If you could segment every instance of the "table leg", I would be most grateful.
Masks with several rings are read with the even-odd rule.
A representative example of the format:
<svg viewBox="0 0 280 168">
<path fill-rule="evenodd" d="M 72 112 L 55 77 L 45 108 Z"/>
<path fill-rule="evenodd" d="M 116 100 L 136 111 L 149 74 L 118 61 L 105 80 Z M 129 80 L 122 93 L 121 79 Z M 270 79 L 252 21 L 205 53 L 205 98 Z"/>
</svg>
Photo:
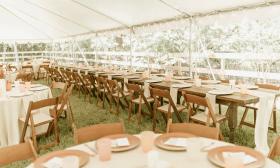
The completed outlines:
<svg viewBox="0 0 280 168">
<path fill-rule="evenodd" d="M 237 126 L 237 118 L 238 108 L 237 104 L 233 103 L 231 103 L 228 108 L 227 112 L 228 120 L 228 126 L 230 130 L 229 139 L 230 142 L 233 143 L 234 143 L 234 137 L 235 129 Z"/>
</svg>

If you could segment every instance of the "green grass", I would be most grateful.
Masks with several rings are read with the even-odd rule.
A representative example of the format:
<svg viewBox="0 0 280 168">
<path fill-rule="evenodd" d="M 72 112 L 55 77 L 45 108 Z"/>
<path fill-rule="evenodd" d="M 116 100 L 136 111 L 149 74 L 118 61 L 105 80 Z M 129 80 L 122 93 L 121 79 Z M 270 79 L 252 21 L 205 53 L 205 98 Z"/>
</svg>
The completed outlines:
<svg viewBox="0 0 280 168">
<path fill-rule="evenodd" d="M 70 99 L 71 105 L 74 113 L 75 123 L 78 128 L 94 124 L 116 122 L 121 120 L 124 121 L 126 132 L 131 134 L 135 134 L 139 133 L 144 130 L 152 130 L 152 120 L 148 117 L 144 117 L 140 127 L 137 125 L 137 121 L 135 115 L 129 123 L 127 119 L 128 117 L 126 110 L 122 110 L 119 116 L 111 113 L 107 110 L 96 106 L 95 99 L 91 105 L 88 101 L 84 101 L 83 94 L 79 99 L 78 94 L 75 90 Z M 39 154 L 42 155 L 49 152 L 57 150 L 61 150 L 74 145 L 73 135 L 69 127 L 66 119 L 60 119 L 59 122 L 60 133 L 61 141 L 59 145 L 49 149 L 45 150 L 41 150 Z M 254 148 L 254 129 L 244 126 L 242 129 L 237 128 L 235 135 L 235 144 L 251 147 Z M 12 168 L 19 168 L 24 167 L 30 164 L 30 161 L 20 161 L 7 166 L 6 167 Z M 221 127 L 226 142 L 227 140 L 228 142 L 229 130 L 226 124 L 222 124 Z M 270 145 L 277 135 L 269 130 L 269 143 Z M 40 144 L 43 144 L 48 141 L 52 140 L 52 138 L 46 138 L 42 137 L 39 141 Z M 159 129 L 164 130 L 165 125 L 162 121 L 159 124 Z M 239 117 L 243 116 L 242 115 L 243 110 L 241 107 L 239 110 L 240 112 Z M 54 90 L 54 96 L 59 94 L 58 90 Z M 279 111 L 278 113 L 278 123 L 280 122 Z M 252 113 L 250 113 L 249 120 L 252 119 Z M 278 133 L 280 130 L 280 124 L 278 124 L 278 129 Z M 280 163 L 280 159 L 276 159 L 277 162 Z M 44 81 L 40 81 L 38 82 L 45 83 Z"/>
</svg>

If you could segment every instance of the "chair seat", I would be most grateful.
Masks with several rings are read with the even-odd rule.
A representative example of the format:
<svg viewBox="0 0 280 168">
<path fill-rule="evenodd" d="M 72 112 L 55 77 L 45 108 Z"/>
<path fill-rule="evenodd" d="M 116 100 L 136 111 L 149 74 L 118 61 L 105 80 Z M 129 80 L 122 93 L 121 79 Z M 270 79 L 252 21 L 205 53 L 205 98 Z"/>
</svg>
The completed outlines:
<svg viewBox="0 0 280 168">
<path fill-rule="evenodd" d="M 244 107 L 256 110 L 260 109 L 259 108 L 259 103 L 254 104 L 253 102 L 252 104 L 250 104 L 244 105 Z M 276 110 L 276 105 L 274 104 L 273 110 Z"/>
<path fill-rule="evenodd" d="M 67 104 L 65 104 L 63 108 L 63 110 L 65 110 L 66 112 L 67 108 Z M 58 104 L 57 109 L 59 110 L 61 106 L 61 104 Z"/>
<path fill-rule="evenodd" d="M 123 96 L 120 92 L 118 96 L 118 93 L 113 93 L 115 94 L 111 94 L 115 97 L 123 97 Z M 124 97 L 129 96 L 129 93 L 127 92 L 122 93 L 124 94 Z"/>
<path fill-rule="evenodd" d="M 166 113 L 168 112 L 168 110 L 169 104 L 167 104 L 162 106 L 161 106 L 156 109 L 160 111 Z M 184 110 L 185 108 L 186 110 L 186 107 L 182 105 L 176 104 L 177 111 L 180 112 Z M 171 113 L 175 112 L 174 111 L 172 107 L 171 108 Z"/>
<path fill-rule="evenodd" d="M 34 124 L 35 126 L 38 125 L 45 123 L 49 123 L 49 122 L 53 121 L 53 119 L 50 115 L 43 113 L 36 113 L 38 114 L 34 114 L 33 117 Z M 21 117 L 20 120 L 20 121 L 25 122 L 25 117 Z M 31 123 L 29 119 L 28 125 L 31 125 Z"/>
<path fill-rule="evenodd" d="M 140 104 L 140 98 L 138 98 L 131 101 L 135 103 L 137 104 Z M 147 97 L 147 102 L 153 102 L 154 100 L 154 98 L 150 97 L 148 99 Z M 145 102 L 142 98 L 141 104 L 144 104 Z"/>
<path fill-rule="evenodd" d="M 191 120 L 201 123 L 207 123 L 207 114 L 206 116 L 205 112 L 201 112 L 201 113 L 196 114 L 190 117 Z M 217 122 L 220 122 L 226 119 L 226 116 L 224 115 L 215 114 L 215 119 L 216 117 Z M 213 120 L 211 119 L 210 118 L 210 123 L 209 123 L 210 125 L 213 124 Z"/>
</svg>

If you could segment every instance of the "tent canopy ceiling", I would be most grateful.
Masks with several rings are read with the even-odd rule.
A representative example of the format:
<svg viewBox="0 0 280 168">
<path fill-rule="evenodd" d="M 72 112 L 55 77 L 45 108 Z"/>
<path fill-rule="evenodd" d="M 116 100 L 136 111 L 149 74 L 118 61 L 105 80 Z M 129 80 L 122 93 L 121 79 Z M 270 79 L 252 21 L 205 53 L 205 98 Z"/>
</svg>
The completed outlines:
<svg viewBox="0 0 280 168">
<path fill-rule="evenodd" d="M 209 0 L 207 1 L 189 0 L 108 0 L 0 0 L 0 18 L 1 22 L 0 31 L 0 40 L 17 40 L 56 39 L 74 36 L 81 34 L 91 33 L 118 28 L 128 28 L 137 25 L 149 23 L 177 17 L 184 15 L 189 15 L 194 16 L 202 14 L 255 5 L 267 3 L 278 3 L 280 0 Z"/>
</svg>

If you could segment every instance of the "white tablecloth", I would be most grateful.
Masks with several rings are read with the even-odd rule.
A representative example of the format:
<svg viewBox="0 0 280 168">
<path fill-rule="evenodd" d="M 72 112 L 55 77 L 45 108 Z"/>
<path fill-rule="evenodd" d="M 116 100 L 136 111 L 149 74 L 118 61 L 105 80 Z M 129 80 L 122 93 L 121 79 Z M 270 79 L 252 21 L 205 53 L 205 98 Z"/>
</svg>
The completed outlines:
<svg viewBox="0 0 280 168">
<path fill-rule="evenodd" d="M 89 162 L 82 168 L 142 168 L 147 168 L 147 154 L 143 153 L 141 146 L 138 147 L 138 148 L 130 151 L 117 153 L 112 153 L 112 157 L 110 161 L 103 162 L 99 161 L 98 156 L 91 156 Z M 154 147 L 154 151 L 155 150 L 159 152 L 159 159 L 166 161 L 171 164 L 171 168 L 184 168 L 188 167 L 195 168 L 195 167 L 202 168 L 213 168 L 217 167 L 210 162 L 207 158 L 207 152 L 200 152 L 200 148 L 197 149 L 197 151 L 191 151 L 191 147 L 188 147 L 189 151 L 183 152 L 172 152 L 159 149 L 156 147 Z M 233 145 L 227 143 L 210 139 L 202 138 L 196 137 L 198 138 L 192 138 L 192 143 L 196 143 L 208 145 L 213 141 L 215 146 Z M 280 165 L 270 159 L 266 159 L 266 162 L 264 168 L 279 168 Z M 81 144 L 82 145 L 75 146 L 67 149 L 72 149 L 86 151 L 84 152 L 92 153 L 85 145 Z M 95 147 L 94 141 L 88 143 L 91 147 Z M 27 167 L 29 168 L 33 168 L 32 164 Z M 192 144 L 197 147 L 197 144 Z"/>
<path fill-rule="evenodd" d="M 21 134 L 19 120 L 20 117 L 24 117 L 27 111 L 29 104 L 30 101 L 36 101 L 49 98 L 53 96 L 52 95 L 50 89 L 46 89 L 46 90 L 37 91 L 33 93 L 33 95 L 26 96 L 22 97 L 17 97 L 17 98 L 4 96 L 0 97 L 0 147 L 6 146 L 9 145 L 18 144 L 20 139 L 20 132 Z M 39 111 L 39 112 L 43 112 L 48 113 L 48 109 L 44 108 Z"/>
</svg>

